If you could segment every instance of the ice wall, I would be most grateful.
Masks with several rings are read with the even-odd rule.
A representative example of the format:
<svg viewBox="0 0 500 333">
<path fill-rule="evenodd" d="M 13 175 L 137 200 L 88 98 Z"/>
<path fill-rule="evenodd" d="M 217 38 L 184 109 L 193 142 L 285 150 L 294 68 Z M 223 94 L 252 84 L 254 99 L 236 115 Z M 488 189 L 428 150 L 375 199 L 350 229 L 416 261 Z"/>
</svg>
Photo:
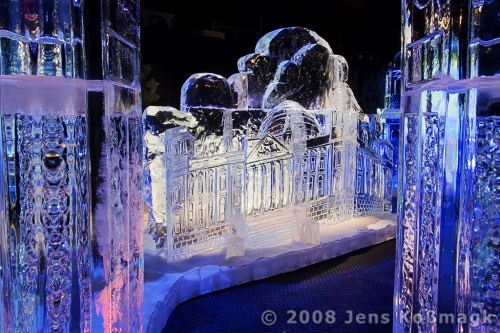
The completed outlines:
<svg viewBox="0 0 500 333">
<path fill-rule="evenodd" d="M 498 259 L 497 224 L 500 212 L 497 199 L 498 167 L 498 118 L 499 78 L 496 28 L 500 10 L 498 1 L 415 1 L 403 2 L 403 48 L 402 117 L 400 198 L 399 207 L 400 217 L 395 288 L 395 309 L 394 332 L 499 332 L 496 317 L 498 313 L 498 282 L 497 267 Z M 452 314 L 455 324 L 447 324 L 442 320 L 432 320 L 433 314 Z"/>
</svg>

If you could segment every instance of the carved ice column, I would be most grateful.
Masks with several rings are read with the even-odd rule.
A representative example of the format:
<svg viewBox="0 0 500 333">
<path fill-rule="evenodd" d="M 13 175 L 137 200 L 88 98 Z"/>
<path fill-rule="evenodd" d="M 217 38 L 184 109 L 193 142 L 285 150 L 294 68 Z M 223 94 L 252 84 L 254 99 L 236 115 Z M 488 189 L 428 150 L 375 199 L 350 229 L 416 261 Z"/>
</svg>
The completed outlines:
<svg viewBox="0 0 500 333">
<path fill-rule="evenodd" d="M 94 127 L 95 131 L 89 133 L 91 139 L 100 133 L 98 145 L 103 145 L 99 155 L 93 153 L 93 185 L 94 223 L 92 233 L 92 250 L 94 254 L 93 271 L 95 281 L 92 292 L 96 304 L 93 322 L 93 330 L 109 332 L 142 332 L 143 266 L 142 232 L 143 224 L 142 163 L 142 134 L 139 72 L 139 1 L 131 0 L 101 0 L 101 25 L 102 65 L 103 95 L 94 97 L 104 99 L 104 107 L 99 118 L 94 116 L 94 120 L 101 128 Z M 90 11 L 88 15 L 98 15 Z"/>
<path fill-rule="evenodd" d="M 499 258 L 500 252 L 500 238 L 498 226 L 500 219 L 500 48 L 500 35 L 498 19 L 500 12 L 500 0 L 491 1 L 471 1 L 470 10 L 470 24 L 468 38 L 468 61 L 469 69 L 467 87 L 465 91 L 466 101 L 464 120 L 465 144 L 463 156 L 464 175 L 462 179 L 461 188 L 463 207 L 460 211 L 460 219 L 457 252 L 457 311 L 479 319 L 476 326 L 458 325 L 465 332 L 500 332 L 500 327 L 498 322 L 500 306 Z"/>
<path fill-rule="evenodd" d="M 497 320 L 500 308 L 499 262 L 500 240 L 497 226 L 500 219 L 500 167 L 500 124 L 499 115 L 500 93 L 499 36 L 496 21 L 500 11 L 500 1 L 432 1 L 406 0 L 403 7 L 403 66 L 401 135 L 399 225 L 396 264 L 394 332 L 500 332 Z M 446 324 L 442 314 L 452 314 L 456 324 Z"/>
<path fill-rule="evenodd" d="M 453 262 L 457 216 L 459 205 L 457 184 L 460 179 L 458 167 L 458 152 L 462 136 L 460 95 L 446 89 L 448 83 L 463 78 L 459 61 L 461 30 L 459 16 L 466 14 L 463 1 L 436 1 L 406 0 L 403 4 L 403 51 L 401 119 L 402 134 L 401 138 L 399 204 L 399 227 L 397 241 L 394 332 L 434 332 L 441 326 L 426 317 L 434 313 L 455 313 L 454 303 L 455 295 L 455 268 Z"/>
<path fill-rule="evenodd" d="M 1 130 L 0 153 L 0 332 L 19 332 L 88 331 L 90 327 L 91 298 L 90 289 L 89 190 L 87 125 L 86 102 L 85 59 L 83 43 L 83 9 L 80 1 L 14 1 L 0 2 L 0 126 Z"/>
<path fill-rule="evenodd" d="M 138 38 L 138 5 L 131 1 L 102 1 L 103 9 L 100 1 L 60 0 L 12 0 L 0 2 L 0 126 L 1 130 L 0 165 L 0 321 L 0 332 L 140 332 L 142 295 L 142 182 L 139 113 L 139 93 L 137 52 Z M 103 39 L 105 47 L 105 64 L 101 63 Z M 99 110 L 106 110 L 105 117 Z M 103 68 L 105 73 L 103 90 Z"/>
</svg>

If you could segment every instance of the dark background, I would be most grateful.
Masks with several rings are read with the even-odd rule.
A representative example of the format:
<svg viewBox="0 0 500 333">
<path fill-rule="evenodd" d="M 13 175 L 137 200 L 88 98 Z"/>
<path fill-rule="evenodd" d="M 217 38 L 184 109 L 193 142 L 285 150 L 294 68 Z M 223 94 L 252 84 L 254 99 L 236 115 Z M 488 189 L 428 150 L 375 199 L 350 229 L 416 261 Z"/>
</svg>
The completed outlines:
<svg viewBox="0 0 500 333">
<path fill-rule="evenodd" d="M 157 91 L 160 99 L 153 104 L 179 108 L 181 86 L 191 74 L 205 72 L 217 73 L 227 78 L 237 72 L 237 62 L 239 58 L 253 52 L 258 38 L 270 31 L 288 26 L 302 26 L 314 31 L 329 43 L 334 53 L 344 56 L 350 65 L 349 83 L 360 105 L 366 113 L 375 113 L 377 107 L 383 107 L 384 84 L 387 67 L 401 47 L 401 0 L 331 0 L 327 1 L 305 0 L 300 4 L 275 0 L 246 2 L 236 2 L 230 5 L 208 2 L 141 0 L 141 8 L 174 14 L 176 19 L 168 24 L 175 26 L 175 30 L 171 30 L 161 21 L 154 26 L 144 26 L 146 22 L 141 22 L 141 40 L 142 64 L 151 64 L 152 70 L 151 76 L 159 83 Z M 239 28 L 242 33 L 234 33 L 226 28 L 225 40 L 193 34 L 196 31 L 213 29 L 213 22 Z"/>
</svg>

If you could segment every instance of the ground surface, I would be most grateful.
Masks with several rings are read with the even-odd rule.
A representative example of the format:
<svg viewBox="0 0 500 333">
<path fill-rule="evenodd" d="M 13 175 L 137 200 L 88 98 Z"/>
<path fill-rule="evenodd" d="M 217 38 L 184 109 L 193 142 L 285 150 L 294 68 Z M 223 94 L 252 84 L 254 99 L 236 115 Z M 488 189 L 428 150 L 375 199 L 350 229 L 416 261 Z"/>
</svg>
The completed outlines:
<svg viewBox="0 0 500 333">
<path fill-rule="evenodd" d="M 283 274 L 196 298 L 179 305 L 171 314 L 163 332 L 336 332 L 340 333 L 359 332 L 392 332 L 392 324 L 395 241 L 391 240 L 384 243 L 366 248 L 317 264 L 292 272 Z M 263 320 L 270 324 L 276 319 L 273 325 L 264 325 Z"/>
</svg>

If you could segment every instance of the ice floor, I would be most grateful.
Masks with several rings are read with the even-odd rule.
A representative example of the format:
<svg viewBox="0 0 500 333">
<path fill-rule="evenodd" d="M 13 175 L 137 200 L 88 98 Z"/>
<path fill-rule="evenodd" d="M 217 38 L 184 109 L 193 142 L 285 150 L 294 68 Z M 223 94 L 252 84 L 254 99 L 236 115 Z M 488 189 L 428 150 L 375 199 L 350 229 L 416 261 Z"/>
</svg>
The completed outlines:
<svg viewBox="0 0 500 333">
<path fill-rule="evenodd" d="M 244 257 L 225 258 L 226 250 L 220 250 L 193 257 L 181 262 L 169 263 L 160 258 L 145 255 L 144 318 L 145 332 L 150 333 L 161 332 L 169 316 L 178 304 L 196 296 L 291 271 L 326 260 L 372 245 L 380 243 L 395 237 L 396 227 L 396 215 L 386 215 L 381 217 L 369 217 L 354 219 L 332 226 L 322 227 L 320 231 L 321 244 L 317 246 L 296 242 L 288 245 L 267 248 L 247 250 Z"/>
</svg>

